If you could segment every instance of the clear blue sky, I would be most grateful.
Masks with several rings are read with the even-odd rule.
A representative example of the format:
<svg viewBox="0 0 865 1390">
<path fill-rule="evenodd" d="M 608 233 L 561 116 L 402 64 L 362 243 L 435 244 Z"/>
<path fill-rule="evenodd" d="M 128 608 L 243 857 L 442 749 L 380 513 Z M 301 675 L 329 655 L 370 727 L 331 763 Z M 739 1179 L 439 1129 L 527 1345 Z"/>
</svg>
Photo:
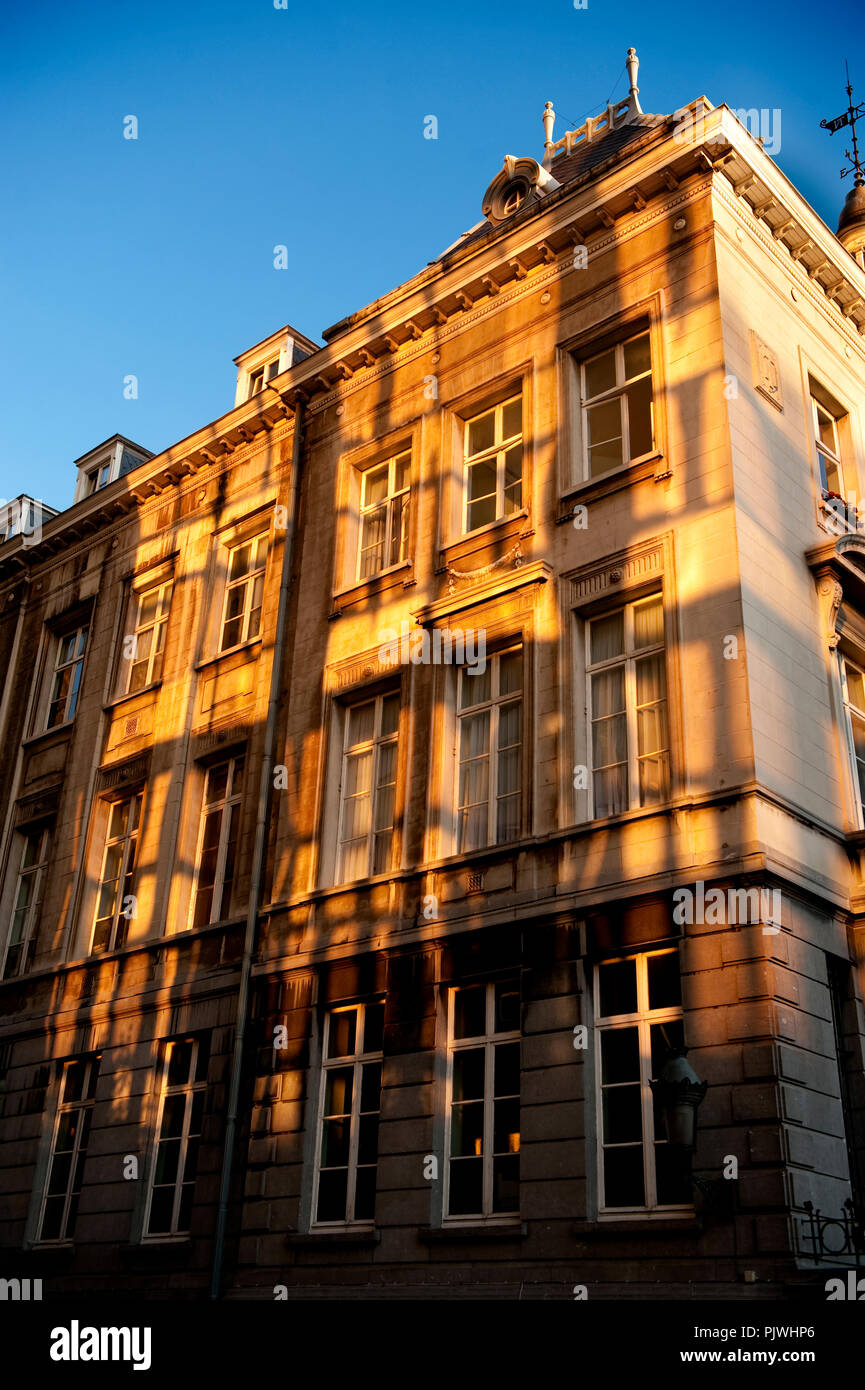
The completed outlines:
<svg viewBox="0 0 865 1390">
<path fill-rule="evenodd" d="M 839 182 L 846 134 L 829 137 L 818 122 L 844 110 L 843 59 L 849 55 L 859 100 L 865 99 L 862 11 L 852 0 L 760 6 L 749 0 L 696 4 L 594 0 L 578 11 L 571 0 L 438 0 L 434 3 L 298 3 L 276 10 L 272 0 L 155 0 L 135 4 L 48 0 L 31 7 L 6 1 L 0 21 L 0 72 L 4 94 L 0 147 L 5 208 L 0 227 L 0 391 L 0 497 L 26 491 L 60 508 L 71 505 L 75 458 L 118 430 L 157 452 L 233 406 L 234 356 L 289 322 L 319 341 L 322 329 L 412 275 L 480 217 L 481 196 L 506 154 L 541 156 L 543 104 L 555 101 L 556 136 L 628 89 L 623 67 L 627 46 L 638 48 L 643 110 L 669 113 L 704 92 L 714 103 L 782 110 L 780 166 L 833 228 L 850 180 Z M 275 244 L 288 245 L 291 267 L 273 269 Z M 123 117 L 138 116 L 139 140 L 123 139 Z M 139 399 L 123 400 L 125 375 L 139 377 Z M 423 139 L 423 119 L 438 117 L 438 140 Z"/>
</svg>

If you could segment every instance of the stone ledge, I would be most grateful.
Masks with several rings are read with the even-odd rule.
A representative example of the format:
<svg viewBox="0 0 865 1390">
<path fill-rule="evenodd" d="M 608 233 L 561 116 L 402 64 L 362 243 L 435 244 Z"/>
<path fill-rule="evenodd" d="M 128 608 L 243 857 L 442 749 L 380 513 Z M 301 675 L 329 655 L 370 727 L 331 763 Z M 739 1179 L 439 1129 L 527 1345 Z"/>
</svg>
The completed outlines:
<svg viewBox="0 0 865 1390">
<path fill-rule="evenodd" d="M 450 1242 L 475 1242 L 506 1241 L 525 1238 L 528 1233 L 526 1222 L 509 1225 L 493 1225 L 479 1224 L 468 1226 L 451 1226 L 420 1228 L 417 1235 L 423 1244 L 436 1244 Z"/>
</svg>

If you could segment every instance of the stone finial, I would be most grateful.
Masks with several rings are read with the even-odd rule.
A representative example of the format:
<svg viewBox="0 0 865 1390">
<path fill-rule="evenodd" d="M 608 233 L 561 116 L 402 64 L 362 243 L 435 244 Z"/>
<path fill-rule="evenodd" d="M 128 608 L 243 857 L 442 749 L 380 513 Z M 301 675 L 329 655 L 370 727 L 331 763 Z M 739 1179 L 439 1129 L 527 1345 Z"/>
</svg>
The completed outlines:
<svg viewBox="0 0 865 1390">
<path fill-rule="evenodd" d="M 632 109 L 639 114 L 643 114 L 639 103 L 638 96 L 639 89 L 637 85 L 637 79 L 639 67 L 639 62 L 635 48 L 629 47 L 627 51 L 626 65 L 628 70 L 630 86 L 629 97 Z"/>
<path fill-rule="evenodd" d="M 551 151 L 553 143 L 553 131 L 555 119 L 555 113 L 552 101 L 546 101 L 542 118 L 545 134 L 545 150 L 548 154 Z"/>
</svg>

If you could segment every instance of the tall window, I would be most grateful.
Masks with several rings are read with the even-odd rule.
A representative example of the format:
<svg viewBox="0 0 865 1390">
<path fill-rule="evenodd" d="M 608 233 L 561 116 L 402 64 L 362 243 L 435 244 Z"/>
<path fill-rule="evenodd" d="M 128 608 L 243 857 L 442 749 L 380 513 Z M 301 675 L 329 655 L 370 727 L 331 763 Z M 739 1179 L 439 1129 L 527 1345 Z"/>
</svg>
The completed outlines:
<svg viewBox="0 0 865 1390">
<path fill-rule="evenodd" d="M 518 838 L 521 828 L 522 698 L 523 676 L 523 649 L 519 646 L 489 657 L 484 672 L 470 674 L 464 666 L 459 672 L 458 717 L 458 853 Z"/>
<path fill-rule="evenodd" d="M 26 971 L 31 965 L 36 943 L 36 931 L 47 869 L 49 832 L 46 828 L 25 833 L 21 838 L 21 855 L 12 905 L 12 916 L 3 976 L 7 978 Z"/>
<path fill-rule="evenodd" d="M 520 1088 L 520 1000 L 518 980 L 506 980 L 451 989 L 448 1016 L 448 1061 L 447 1184 L 445 1210 L 448 1215 L 489 1217 L 519 1212 Z"/>
<path fill-rule="evenodd" d="M 220 643 L 220 652 L 256 637 L 260 632 L 262 601 L 267 553 L 267 535 L 263 534 L 228 549 L 228 573 L 224 603 Z"/>
<path fill-rule="evenodd" d="M 582 394 L 587 456 L 587 475 L 593 477 L 610 471 L 651 452 L 653 445 L 653 393 L 649 331 L 643 331 L 585 360 L 582 364 Z"/>
<path fill-rule="evenodd" d="M 599 963 L 595 971 L 595 1021 L 600 1043 L 597 1053 L 598 1130 L 600 1153 L 599 1189 L 601 1210 L 646 1209 L 687 1204 L 690 1200 L 689 1185 L 675 1153 L 667 1143 L 662 1110 L 654 1100 L 649 1082 L 658 1077 L 670 1050 L 684 1046 L 678 952 L 675 948 Z"/>
<path fill-rule="evenodd" d="M 407 542 L 410 488 L 410 452 L 406 451 L 382 464 L 364 471 L 361 477 L 360 525 L 357 578 L 362 580 L 404 560 L 407 555 Z"/>
<path fill-rule="evenodd" d="M 130 618 L 134 626 L 123 638 L 123 659 L 121 671 L 121 688 L 123 693 L 131 694 L 161 679 L 166 630 L 173 589 L 173 580 L 166 581 L 130 595 Z"/>
<path fill-rule="evenodd" d="M 381 1083 L 384 1003 L 376 1002 L 332 1010 L 325 1019 L 314 1208 L 316 1223 L 373 1222 L 375 1212 L 376 1181 Z"/>
<path fill-rule="evenodd" d="M 662 600 L 660 595 L 628 604 L 617 611 L 591 621 L 588 626 L 588 695 L 590 712 L 594 816 L 603 817 L 664 801 L 669 796 L 669 758 Z"/>
<path fill-rule="evenodd" d="M 74 718 L 78 701 L 88 633 L 88 626 L 83 626 L 59 638 L 57 645 L 47 718 L 46 728 L 50 728 L 69 722 Z"/>
<path fill-rule="evenodd" d="M 198 865 L 192 921 L 193 929 L 221 920 L 228 915 L 235 872 L 245 758 L 241 755 L 209 767 L 206 774 L 197 860 Z"/>
<path fill-rule="evenodd" d="M 838 424 L 839 418 L 812 393 L 810 402 L 811 406 L 813 427 L 822 490 L 844 497 L 844 487 Z"/>
<path fill-rule="evenodd" d="M 387 871 L 392 866 L 400 693 L 392 692 L 346 709 L 340 810 L 338 874 L 340 883 Z"/>
<path fill-rule="evenodd" d="M 96 1056 L 68 1061 L 64 1067 L 60 1090 L 60 1098 L 53 1136 L 48 1173 L 39 1226 L 39 1239 L 43 1241 L 70 1240 L 74 1233 L 101 1057 Z"/>
<path fill-rule="evenodd" d="M 522 396 L 516 395 L 465 422 L 464 471 L 465 478 L 464 529 L 469 532 L 520 510 L 522 503 Z"/>
<path fill-rule="evenodd" d="M 847 719 L 847 736 L 858 796 L 858 813 L 861 821 L 865 816 L 865 672 L 844 656 L 841 661 L 843 696 Z"/>
<path fill-rule="evenodd" d="M 91 949 L 93 953 L 120 948 L 125 943 L 129 921 L 136 915 L 135 880 L 135 867 L 143 794 L 139 794 L 111 803 L 97 902 Z"/>
<path fill-rule="evenodd" d="M 175 1235 L 189 1232 L 202 1128 L 209 1056 L 209 1039 L 204 1036 L 168 1042 L 163 1063 L 156 1146 L 145 1226 L 146 1235 Z"/>
</svg>

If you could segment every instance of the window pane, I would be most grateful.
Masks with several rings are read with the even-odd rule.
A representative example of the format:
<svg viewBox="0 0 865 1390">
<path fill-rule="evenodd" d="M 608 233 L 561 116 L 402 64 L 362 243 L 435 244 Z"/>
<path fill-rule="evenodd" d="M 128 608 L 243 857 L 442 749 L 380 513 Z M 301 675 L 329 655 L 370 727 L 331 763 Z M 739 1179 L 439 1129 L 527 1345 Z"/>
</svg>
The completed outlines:
<svg viewBox="0 0 865 1390">
<path fill-rule="evenodd" d="M 602 392 L 614 387 L 616 383 L 615 349 L 610 349 L 585 363 L 585 389 L 586 399 L 591 399 Z"/>
<path fill-rule="evenodd" d="M 637 650 L 659 643 L 663 641 L 663 604 L 660 596 L 645 603 L 635 605 L 633 612 L 634 618 L 634 645 Z"/>
<path fill-rule="evenodd" d="M 499 659 L 499 695 L 505 695 L 518 691 L 522 689 L 522 648 L 503 654 Z"/>
<path fill-rule="evenodd" d="M 451 1138 L 451 1157 L 482 1156 L 483 1150 L 484 1106 L 482 1100 L 461 1104 L 455 1104 L 452 1109 Z"/>
<path fill-rule="evenodd" d="M 367 1004 L 365 1011 L 364 1039 L 363 1048 L 366 1053 L 380 1051 L 382 1046 L 384 1018 L 384 1003 Z"/>
<path fill-rule="evenodd" d="M 860 710 L 865 711 L 865 676 L 847 661 L 845 668 L 848 700 Z"/>
<path fill-rule="evenodd" d="M 460 1039 L 484 1036 L 486 1031 L 485 1014 L 486 991 L 484 985 L 479 985 L 457 990 L 453 995 L 454 1019 L 454 1028 L 453 1035 L 455 1039 Z"/>
<path fill-rule="evenodd" d="M 375 708 L 375 702 L 371 701 L 363 704 L 352 706 L 349 713 L 348 746 L 352 747 L 371 740 L 374 732 Z"/>
<path fill-rule="evenodd" d="M 324 1120 L 322 1131 L 322 1139 L 321 1162 L 322 1167 L 334 1167 L 348 1164 L 350 1143 L 350 1119 L 346 1118 Z"/>
<path fill-rule="evenodd" d="M 495 1154 L 515 1154 L 520 1152 L 520 1107 L 518 1098 L 510 1098 L 495 1101 L 494 1108 L 493 1150 Z"/>
<path fill-rule="evenodd" d="M 350 1056 L 354 1054 L 356 1049 L 357 1010 L 343 1010 L 330 1014 L 327 1054 L 328 1058 Z"/>
<path fill-rule="evenodd" d="M 629 380 L 650 370 L 651 363 L 650 356 L 650 344 L 649 333 L 646 332 L 624 344 L 624 356 L 625 378 Z"/>
<path fill-rule="evenodd" d="M 380 1108 L 381 1094 L 381 1063 L 372 1062 L 362 1065 L 360 1108 L 361 1113 L 377 1112 Z"/>
<path fill-rule="evenodd" d="M 495 438 L 495 411 L 490 411 L 470 422 L 468 430 L 468 455 L 472 456 L 493 446 Z"/>
<path fill-rule="evenodd" d="M 496 488 L 496 466 L 495 459 L 472 464 L 468 470 L 468 496 L 471 502 L 490 496 L 494 499 Z"/>
<path fill-rule="evenodd" d="M 484 1094 L 485 1058 L 485 1049 L 481 1048 L 461 1049 L 455 1052 L 453 1062 L 453 1102 L 482 1099 Z"/>
<path fill-rule="evenodd" d="M 496 518 L 496 510 L 495 497 L 491 496 L 482 500 L 469 503 L 467 521 L 467 530 L 471 531 L 492 523 Z"/>
<path fill-rule="evenodd" d="M 517 445 L 505 453 L 504 480 L 504 514 L 509 515 L 520 509 L 522 502 L 521 480 L 522 476 L 522 445 Z"/>
<path fill-rule="evenodd" d="M 651 451 L 653 446 L 652 395 L 651 377 L 647 376 L 627 388 L 628 408 L 629 458 L 634 459 Z"/>
<path fill-rule="evenodd" d="M 502 413 L 502 439 L 507 440 L 522 433 L 522 398 L 518 397 L 504 405 Z"/>
<path fill-rule="evenodd" d="M 473 671 L 462 669 L 460 677 L 460 708 L 464 709 L 491 699 L 491 665 L 487 664 L 483 671 Z"/>
<path fill-rule="evenodd" d="M 489 738 L 490 716 L 489 709 L 479 713 L 466 715 L 460 719 L 460 758 L 463 763 L 470 759 L 484 758 L 489 753 Z M 473 796 L 473 800 L 479 799 Z"/>
<path fill-rule="evenodd" d="M 639 1081 L 640 1072 L 638 1030 L 636 1026 L 622 1028 L 604 1029 L 601 1033 L 601 1068 L 602 1084 L 616 1084 Z"/>
<path fill-rule="evenodd" d="M 410 461 L 410 453 L 406 453 L 397 458 L 394 463 L 394 491 L 398 492 L 405 488 L 409 485 Z"/>
<path fill-rule="evenodd" d="M 637 1006 L 636 961 L 631 960 L 606 963 L 598 966 L 599 994 L 599 1017 L 607 1017 L 636 1012 Z"/>
<path fill-rule="evenodd" d="M 624 612 L 620 610 L 607 616 L 592 621 L 590 629 L 591 639 L 591 660 L 592 664 L 610 659 L 624 653 Z"/>
<path fill-rule="evenodd" d="M 645 1195 L 643 1169 L 643 1147 L 609 1148 L 604 1151 L 604 1171 L 605 1205 L 609 1207 L 640 1206 L 645 1205 Z"/>
<path fill-rule="evenodd" d="M 382 697 L 381 722 L 381 736 L 385 737 L 397 732 L 400 706 L 400 697 L 399 692 Z"/>
<path fill-rule="evenodd" d="M 493 1209 L 495 1213 L 516 1212 L 519 1208 L 519 1155 L 494 1158 L 493 1169 Z"/>
<path fill-rule="evenodd" d="M 499 1097 L 508 1097 L 519 1096 L 520 1059 L 520 1042 L 499 1044 L 494 1050 L 494 1096 Z"/>
<path fill-rule="evenodd" d="M 592 711 L 594 722 L 602 721 L 622 713 L 625 708 L 625 673 L 623 665 L 592 675 L 591 689 L 592 693 Z M 624 756 L 624 739 L 622 745 L 620 756 Z M 617 759 L 602 760 L 600 766 L 606 761 L 617 761 Z"/>
<path fill-rule="evenodd" d="M 496 1033 L 518 1031 L 520 1026 L 520 989 L 518 980 L 497 981 L 494 991 L 494 1029 Z"/>
<path fill-rule="evenodd" d="M 593 803 L 594 815 L 599 818 L 621 814 L 628 809 L 627 768 L 623 765 L 593 772 Z"/>
<path fill-rule="evenodd" d="M 483 1176 L 483 1160 L 479 1158 L 468 1158 L 450 1162 L 450 1173 L 449 1215 L 479 1214 L 482 1210 Z"/>
<path fill-rule="evenodd" d="M 374 1166 L 359 1168 L 357 1172 L 354 1211 L 355 1220 L 373 1220 L 375 1211 L 375 1198 L 376 1170 Z"/>
<path fill-rule="evenodd" d="M 603 1092 L 603 1128 L 604 1142 L 608 1144 L 642 1142 L 641 1090 L 639 1084 L 606 1088 Z"/>
<path fill-rule="evenodd" d="M 325 1087 L 325 1115 L 329 1117 L 350 1115 L 352 1102 L 354 1069 L 350 1066 L 328 1069 Z"/>
<path fill-rule="evenodd" d="M 252 546 L 249 542 L 235 548 L 230 552 L 229 563 L 229 581 L 235 580 L 248 573 L 249 569 L 252 550 Z"/>
<path fill-rule="evenodd" d="M 675 1019 L 659 1024 L 654 1024 L 650 1026 L 651 1074 L 653 1079 L 657 1079 L 671 1051 L 684 1047 L 684 1036 L 683 1023 L 681 1019 Z"/>
<path fill-rule="evenodd" d="M 321 1222 L 336 1221 L 344 1221 L 346 1216 L 347 1186 L 347 1168 L 342 1168 L 331 1171 L 320 1172 L 317 1211 L 317 1220 Z"/>
</svg>

